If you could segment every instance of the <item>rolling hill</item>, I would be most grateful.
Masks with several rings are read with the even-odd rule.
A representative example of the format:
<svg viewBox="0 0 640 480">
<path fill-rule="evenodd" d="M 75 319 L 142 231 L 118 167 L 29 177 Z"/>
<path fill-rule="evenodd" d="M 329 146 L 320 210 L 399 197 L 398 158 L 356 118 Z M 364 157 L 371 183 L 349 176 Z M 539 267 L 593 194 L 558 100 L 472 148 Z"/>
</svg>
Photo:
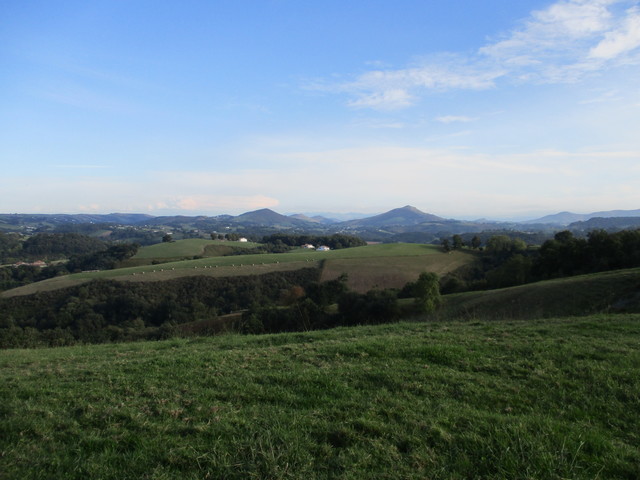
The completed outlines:
<svg viewBox="0 0 640 480">
<path fill-rule="evenodd" d="M 589 315 L 599 313 L 614 313 L 631 312 L 640 313 L 640 268 L 632 268 L 549 280 L 507 288 L 447 295 L 445 304 L 437 315 L 440 318 L 464 320 L 478 320 L 512 319 L 527 320 L 560 316 L 568 316 Z"/>
<path fill-rule="evenodd" d="M 472 252 L 457 252 L 453 254 L 443 254 L 440 248 L 432 245 L 410 244 L 383 244 L 320 252 L 302 249 L 282 254 L 253 254 L 226 256 L 219 256 L 149 265 L 150 255 L 162 255 L 163 259 L 180 256 L 179 251 L 190 255 L 215 241 L 184 240 L 170 244 L 163 244 L 142 249 L 139 255 L 145 264 L 112 270 L 80 273 L 57 277 L 27 285 L 0 293 L 1 297 L 32 294 L 41 291 L 51 291 L 88 282 L 97 279 L 110 279 L 122 281 L 141 282 L 161 281 L 190 276 L 231 277 L 241 275 L 257 275 L 275 271 L 294 270 L 312 266 L 325 265 L 324 279 L 331 279 L 348 272 L 350 286 L 357 291 L 365 291 L 376 286 L 380 288 L 402 287 L 406 282 L 415 280 L 422 271 L 431 271 L 443 275 L 477 260 Z"/>
</svg>

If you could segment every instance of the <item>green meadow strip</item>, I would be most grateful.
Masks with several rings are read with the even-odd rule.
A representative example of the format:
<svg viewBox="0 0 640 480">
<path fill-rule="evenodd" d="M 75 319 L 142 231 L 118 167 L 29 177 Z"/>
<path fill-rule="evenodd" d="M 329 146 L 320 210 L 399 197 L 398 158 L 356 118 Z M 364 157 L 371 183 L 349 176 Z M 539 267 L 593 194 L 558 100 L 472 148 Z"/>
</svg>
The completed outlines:
<svg viewBox="0 0 640 480">
<path fill-rule="evenodd" d="M 0 350 L 0 469 L 2 479 L 99 478 L 103 479 L 176 478 L 350 479 L 569 478 L 640 478 L 640 315 L 605 315 L 580 318 L 518 321 L 406 323 L 291 334 L 183 339 L 155 342 L 32 350 Z"/>
</svg>

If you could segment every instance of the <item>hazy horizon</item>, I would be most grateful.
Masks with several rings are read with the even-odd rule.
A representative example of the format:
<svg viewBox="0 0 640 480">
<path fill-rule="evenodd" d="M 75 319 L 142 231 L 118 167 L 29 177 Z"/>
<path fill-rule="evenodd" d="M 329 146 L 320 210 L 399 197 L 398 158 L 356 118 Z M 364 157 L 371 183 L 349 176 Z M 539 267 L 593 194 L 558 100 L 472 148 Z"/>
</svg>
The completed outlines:
<svg viewBox="0 0 640 480">
<path fill-rule="evenodd" d="M 459 215 L 461 216 L 445 215 L 435 212 L 418 208 L 422 213 L 432 214 L 445 219 L 468 221 L 485 220 L 491 222 L 526 222 L 548 216 L 565 213 L 580 215 L 588 215 L 599 212 L 605 212 L 601 210 L 585 212 L 579 211 L 562 211 L 536 212 L 509 217 L 471 216 Z M 14 215 L 28 214 L 73 215 L 98 215 L 121 214 L 127 215 L 138 214 L 144 214 L 154 216 L 172 216 L 176 215 L 216 217 L 222 215 L 230 215 L 235 216 L 255 211 L 256 210 L 249 210 L 235 213 L 225 212 L 196 212 L 191 214 L 166 212 L 156 212 L 152 214 L 147 212 L 124 212 L 118 211 L 88 212 L 84 211 L 66 212 L 61 211 L 49 213 L 39 212 L 0 212 L 0 214 Z M 391 207 L 384 210 L 365 212 L 343 212 L 309 211 L 305 212 L 297 211 L 282 211 L 265 207 L 285 216 L 304 215 L 309 217 L 320 216 L 330 219 L 341 221 L 345 221 L 371 217 L 385 213 L 389 211 L 407 206 L 416 207 L 411 205 L 406 205 L 402 207 Z"/>
<path fill-rule="evenodd" d="M 262 208 L 285 212 L 360 212 L 373 215 L 407 204 L 446 218 L 531 219 L 564 211 L 585 212 L 640 209 L 640 0 L 418 1 L 299 2 L 292 0 L 269 0 L 247 4 L 230 0 L 170 2 L 69 1 L 64 3 L 6 1 L 0 8 L 0 101 L 3 107 L 0 117 L 0 211 L 23 213 L 89 213 L 132 212 L 156 215 L 238 214 Z"/>
</svg>

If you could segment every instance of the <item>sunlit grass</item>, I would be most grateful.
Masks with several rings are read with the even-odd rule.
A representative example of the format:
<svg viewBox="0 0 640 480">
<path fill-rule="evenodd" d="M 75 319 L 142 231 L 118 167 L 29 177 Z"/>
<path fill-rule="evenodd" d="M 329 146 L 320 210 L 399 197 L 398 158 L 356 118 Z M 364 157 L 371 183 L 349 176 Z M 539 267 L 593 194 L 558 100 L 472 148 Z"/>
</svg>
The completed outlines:
<svg viewBox="0 0 640 480">
<path fill-rule="evenodd" d="M 410 323 L 293 334 L 184 339 L 159 342 L 0 352 L 1 430 L 0 470 L 6 478 L 350 478 L 638 478 L 640 474 L 640 315 L 541 320 L 529 322 Z"/>
</svg>

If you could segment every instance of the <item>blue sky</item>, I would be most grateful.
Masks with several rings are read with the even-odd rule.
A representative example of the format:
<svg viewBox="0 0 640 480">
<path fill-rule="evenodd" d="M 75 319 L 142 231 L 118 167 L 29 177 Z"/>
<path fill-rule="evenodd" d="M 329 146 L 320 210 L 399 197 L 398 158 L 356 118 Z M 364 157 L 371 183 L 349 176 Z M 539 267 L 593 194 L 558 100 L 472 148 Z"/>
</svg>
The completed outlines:
<svg viewBox="0 0 640 480">
<path fill-rule="evenodd" d="M 332 1 L 277 0 L 179 1 L 0 1 L 0 213 L 142 212 L 156 215 L 240 213 L 266 207 L 281 212 L 380 212 L 408 204 L 448 218 L 526 218 L 566 210 L 584 213 L 601 210 L 640 208 L 640 0 L 568 0 L 554 1 L 460 0 Z"/>
</svg>

